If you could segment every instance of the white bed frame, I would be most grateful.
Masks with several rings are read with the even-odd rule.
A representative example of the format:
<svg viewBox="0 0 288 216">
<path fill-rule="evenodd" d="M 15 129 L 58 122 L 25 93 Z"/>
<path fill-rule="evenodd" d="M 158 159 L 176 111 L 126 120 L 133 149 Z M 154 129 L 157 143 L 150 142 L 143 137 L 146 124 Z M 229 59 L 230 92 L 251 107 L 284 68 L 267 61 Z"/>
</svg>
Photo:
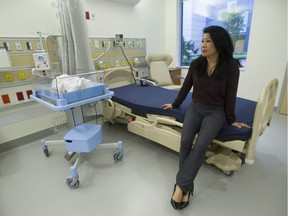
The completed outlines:
<svg viewBox="0 0 288 216">
<path fill-rule="evenodd" d="M 278 86 L 278 79 L 272 79 L 263 87 L 257 103 L 251 137 L 246 141 L 237 140 L 224 142 L 215 139 L 211 144 L 211 146 L 206 155 L 206 163 L 214 165 L 223 171 L 227 175 L 232 175 L 235 170 L 239 169 L 244 162 L 247 164 L 253 164 L 256 146 L 258 139 L 264 132 L 267 126 L 270 125 L 271 120 L 274 109 L 274 105 Z M 167 116 L 149 115 L 145 118 L 132 113 L 131 109 L 118 103 L 109 100 L 103 102 L 103 113 L 105 120 L 113 123 L 118 122 L 127 124 L 128 131 L 153 141 L 169 148 L 179 153 L 182 123 L 178 122 L 173 118 Z M 134 81 L 129 68 L 117 68 L 105 71 L 104 80 L 108 88 L 112 88 L 130 84 L 135 82 Z"/>
</svg>

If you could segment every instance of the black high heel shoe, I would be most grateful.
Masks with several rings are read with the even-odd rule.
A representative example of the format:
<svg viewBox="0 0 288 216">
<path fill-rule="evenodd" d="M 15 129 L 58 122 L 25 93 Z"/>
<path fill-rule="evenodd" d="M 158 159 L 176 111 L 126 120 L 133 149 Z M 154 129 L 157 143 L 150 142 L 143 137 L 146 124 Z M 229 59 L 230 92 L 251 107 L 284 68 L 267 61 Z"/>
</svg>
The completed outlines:
<svg viewBox="0 0 288 216">
<path fill-rule="evenodd" d="M 181 203 L 183 202 L 175 202 L 177 201 L 173 200 L 173 196 L 176 190 L 177 182 L 174 186 L 174 190 L 171 198 L 171 204 L 172 206 L 175 210 L 180 209 Z"/>
<path fill-rule="evenodd" d="M 190 197 L 191 193 L 193 196 L 193 192 L 192 194 L 189 190 L 186 194 L 184 192 L 183 195 L 184 196 L 188 195 L 188 201 L 186 202 L 181 202 L 180 207 L 179 205 L 179 209 L 183 209 L 189 205 Z"/>
</svg>

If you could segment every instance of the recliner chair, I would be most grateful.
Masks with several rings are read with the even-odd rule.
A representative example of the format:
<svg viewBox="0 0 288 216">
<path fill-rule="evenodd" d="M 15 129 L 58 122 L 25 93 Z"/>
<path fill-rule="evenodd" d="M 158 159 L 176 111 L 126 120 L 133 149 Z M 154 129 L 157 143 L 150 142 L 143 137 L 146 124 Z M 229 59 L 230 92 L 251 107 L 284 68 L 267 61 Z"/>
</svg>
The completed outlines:
<svg viewBox="0 0 288 216">
<path fill-rule="evenodd" d="M 169 89 L 174 90 L 178 90 L 182 87 L 179 85 L 174 85 L 171 78 L 168 66 L 170 65 L 173 60 L 172 56 L 168 54 L 151 54 L 146 56 L 146 62 L 150 71 L 150 78 L 154 81 L 156 81 L 157 85 L 158 86 Z"/>
</svg>

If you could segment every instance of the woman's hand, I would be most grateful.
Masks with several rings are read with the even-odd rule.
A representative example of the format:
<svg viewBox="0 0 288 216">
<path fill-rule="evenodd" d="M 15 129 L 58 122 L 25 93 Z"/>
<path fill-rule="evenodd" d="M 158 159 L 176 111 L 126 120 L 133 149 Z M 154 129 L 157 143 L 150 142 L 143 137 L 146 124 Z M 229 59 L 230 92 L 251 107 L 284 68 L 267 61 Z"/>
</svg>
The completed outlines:
<svg viewBox="0 0 288 216">
<path fill-rule="evenodd" d="M 173 104 L 165 104 L 161 106 L 165 109 L 164 110 L 173 108 L 172 105 Z"/>
<path fill-rule="evenodd" d="M 252 128 L 250 126 L 245 123 L 235 122 L 231 124 L 233 125 L 231 126 L 234 126 L 238 128 L 242 128 L 243 127 L 248 128 Z"/>
</svg>

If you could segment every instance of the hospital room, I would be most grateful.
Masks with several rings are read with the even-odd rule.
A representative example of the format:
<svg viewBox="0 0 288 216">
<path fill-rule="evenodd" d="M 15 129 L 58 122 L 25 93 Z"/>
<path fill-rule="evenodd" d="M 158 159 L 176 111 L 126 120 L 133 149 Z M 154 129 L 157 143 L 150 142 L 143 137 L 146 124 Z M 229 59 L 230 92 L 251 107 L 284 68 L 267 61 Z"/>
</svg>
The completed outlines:
<svg viewBox="0 0 288 216">
<path fill-rule="evenodd" d="M 287 72 L 288 68 L 287 43 L 288 25 L 287 0 L 61 0 L 1 0 L 0 12 L 0 216 L 49 216 L 53 215 L 112 216 L 186 216 L 190 215 L 213 216 L 231 215 L 236 216 L 287 216 Z"/>
</svg>

